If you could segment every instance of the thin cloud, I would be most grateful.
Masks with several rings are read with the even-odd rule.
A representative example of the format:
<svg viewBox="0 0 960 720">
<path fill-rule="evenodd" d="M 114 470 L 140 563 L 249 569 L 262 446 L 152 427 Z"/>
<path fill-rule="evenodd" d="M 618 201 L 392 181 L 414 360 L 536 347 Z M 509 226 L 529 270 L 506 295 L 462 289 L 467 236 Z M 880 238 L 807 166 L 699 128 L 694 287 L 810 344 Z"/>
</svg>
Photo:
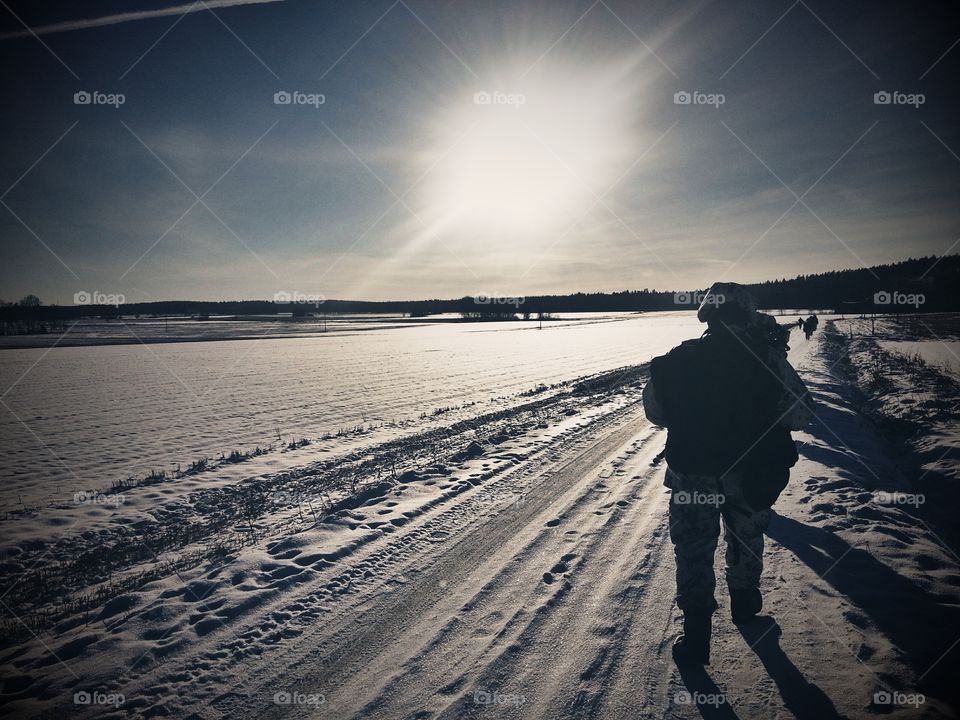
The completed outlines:
<svg viewBox="0 0 960 720">
<path fill-rule="evenodd" d="M 205 0 L 198 0 L 194 2 L 149 10 L 120 13 L 93 18 L 77 20 L 72 20 L 4 33 L 0 34 L 0 40 L 3 40 L 94 28 L 153 18 L 180 15 L 206 10 L 210 10 L 236 6 L 262 4 L 278 2 L 283 0 Z"/>
</svg>

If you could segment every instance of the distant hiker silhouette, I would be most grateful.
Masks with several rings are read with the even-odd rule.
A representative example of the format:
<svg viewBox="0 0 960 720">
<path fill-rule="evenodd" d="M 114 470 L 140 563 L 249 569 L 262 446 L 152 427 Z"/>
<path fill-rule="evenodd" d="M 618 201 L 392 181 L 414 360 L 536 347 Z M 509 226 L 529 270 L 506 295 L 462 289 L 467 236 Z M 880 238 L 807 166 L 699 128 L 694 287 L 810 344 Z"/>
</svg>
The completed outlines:
<svg viewBox="0 0 960 720">
<path fill-rule="evenodd" d="M 803 382 L 787 361 L 789 329 L 756 310 L 755 302 L 743 286 L 733 283 L 717 283 L 707 292 L 697 316 L 708 328 L 700 339 L 687 341 L 651 362 L 651 378 L 642 392 L 646 415 L 654 424 L 668 428 L 665 484 L 670 490 L 670 535 L 676 550 L 677 605 L 683 612 L 684 632 L 673 648 L 676 661 L 708 664 L 712 616 L 716 608 L 714 560 L 722 517 L 726 543 L 726 577 L 734 623 L 750 622 L 763 607 L 759 586 L 762 569 L 763 535 L 770 521 L 770 508 L 785 486 L 798 454 L 789 431 L 802 429 L 812 418 L 813 402 Z"/>
<path fill-rule="evenodd" d="M 802 330 L 804 323 L 804 319 L 800 316 L 797 321 L 798 328 Z"/>
<path fill-rule="evenodd" d="M 803 323 L 803 328 L 805 335 L 806 339 L 810 340 L 810 338 L 817 327 L 819 322 L 817 316 L 814 314 L 807 318 Z"/>
</svg>

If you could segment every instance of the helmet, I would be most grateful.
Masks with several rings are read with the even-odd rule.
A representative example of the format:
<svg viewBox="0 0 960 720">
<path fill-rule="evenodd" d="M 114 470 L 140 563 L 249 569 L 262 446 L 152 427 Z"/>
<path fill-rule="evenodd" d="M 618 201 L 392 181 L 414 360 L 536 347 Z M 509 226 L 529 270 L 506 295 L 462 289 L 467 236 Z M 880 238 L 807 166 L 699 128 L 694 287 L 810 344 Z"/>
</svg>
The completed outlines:
<svg viewBox="0 0 960 720">
<path fill-rule="evenodd" d="M 741 324 L 751 324 L 757 321 L 757 303 L 746 287 L 737 283 L 727 282 L 717 282 L 712 285 L 706 294 L 698 310 L 697 316 L 699 321 L 707 323 L 715 319 L 719 319 L 736 324 L 735 317 L 740 316 L 746 321 Z"/>
</svg>

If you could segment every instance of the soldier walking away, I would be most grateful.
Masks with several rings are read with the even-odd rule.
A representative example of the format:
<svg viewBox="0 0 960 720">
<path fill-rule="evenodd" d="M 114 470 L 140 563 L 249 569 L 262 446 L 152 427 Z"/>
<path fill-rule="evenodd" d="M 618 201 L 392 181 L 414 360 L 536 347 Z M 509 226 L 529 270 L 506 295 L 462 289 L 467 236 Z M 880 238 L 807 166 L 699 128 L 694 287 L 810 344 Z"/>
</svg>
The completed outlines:
<svg viewBox="0 0 960 720">
<path fill-rule="evenodd" d="M 703 337 L 685 342 L 651 362 L 651 378 L 642 392 L 646 415 L 654 424 L 668 428 L 665 484 L 670 490 L 670 534 L 676 554 L 677 605 L 683 613 L 683 633 L 673 648 L 676 661 L 708 664 L 712 615 L 716 611 L 714 561 L 721 518 L 725 529 L 726 577 L 733 620 L 739 624 L 750 622 L 763 607 L 759 585 L 762 569 L 763 537 L 770 520 L 770 508 L 785 486 L 798 456 L 790 431 L 802 429 L 812 418 L 813 402 L 803 382 L 787 361 L 789 329 L 756 310 L 755 302 L 743 286 L 733 283 L 717 283 L 710 289 L 698 311 L 698 319 L 708 325 Z"/>
<path fill-rule="evenodd" d="M 804 320 L 802 317 L 798 317 L 797 324 L 798 328 L 802 330 L 804 324 Z"/>
<path fill-rule="evenodd" d="M 803 328 L 805 336 L 808 341 L 816 329 L 818 325 L 818 320 L 817 315 L 813 314 L 804 321 Z"/>
</svg>

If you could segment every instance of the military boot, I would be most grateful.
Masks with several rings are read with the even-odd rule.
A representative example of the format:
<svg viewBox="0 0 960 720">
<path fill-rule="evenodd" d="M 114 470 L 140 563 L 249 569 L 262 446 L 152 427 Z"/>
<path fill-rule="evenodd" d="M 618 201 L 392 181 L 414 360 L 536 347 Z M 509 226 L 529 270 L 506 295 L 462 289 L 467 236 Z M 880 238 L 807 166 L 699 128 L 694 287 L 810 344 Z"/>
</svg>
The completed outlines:
<svg viewBox="0 0 960 720">
<path fill-rule="evenodd" d="M 678 663 L 685 663 L 705 665 L 709 663 L 710 641 L 712 621 L 712 611 L 688 611 L 684 613 L 683 624 L 683 634 L 678 638 L 673 647 L 673 656 Z"/>
<path fill-rule="evenodd" d="M 762 608 L 763 602 L 761 593 L 758 588 L 749 588 L 745 589 L 730 589 L 730 604 L 732 619 L 735 624 L 744 624 L 749 622 L 755 618 Z"/>
</svg>

